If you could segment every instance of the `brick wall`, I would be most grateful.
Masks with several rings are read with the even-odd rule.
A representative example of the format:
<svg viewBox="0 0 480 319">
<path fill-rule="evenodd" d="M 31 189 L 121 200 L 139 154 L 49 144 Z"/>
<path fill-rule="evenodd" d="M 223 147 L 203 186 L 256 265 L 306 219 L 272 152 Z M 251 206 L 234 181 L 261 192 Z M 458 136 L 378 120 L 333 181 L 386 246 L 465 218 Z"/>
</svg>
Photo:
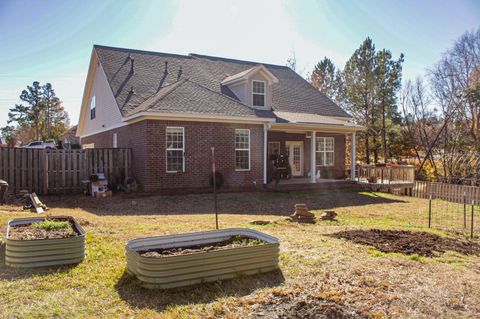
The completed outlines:
<svg viewBox="0 0 480 319">
<path fill-rule="evenodd" d="M 326 167 L 317 165 L 317 170 L 319 170 L 321 178 L 345 178 L 345 156 L 346 138 L 344 134 L 333 134 L 317 132 L 316 136 L 334 137 L 334 167 Z M 286 154 L 286 141 L 299 141 L 303 142 L 304 155 L 303 158 L 303 176 L 306 177 L 310 171 L 310 162 L 311 142 L 310 138 L 306 138 L 306 133 L 291 133 L 275 131 L 270 131 L 268 134 L 268 142 L 280 142 L 280 148 L 282 153 Z"/>
<path fill-rule="evenodd" d="M 132 169 L 134 176 L 141 185 L 142 189 L 148 192 L 169 189 L 202 188 L 209 187 L 209 178 L 211 170 L 211 146 L 215 147 L 217 170 L 223 174 L 225 182 L 225 187 L 252 187 L 255 181 L 257 186 L 262 185 L 263 171 L 263 125 L 224 123 L 173 121 L 145 120 L 140 122 L 82 139 L 82 144 L 95 143 L 95 147 L 112 147 L 113 133 L 117 133 L 118 147 L 127 147 L 132 148 Z M 165 132 L 167 126 L 184 127 L 185 133 L 185 172 L 171 173 L 166 173 L 166 141 Z M 235 171 L 235 132 L 236 128 L 250 129 L 251 138 L 250 145 L 251 166 L 249 171 Z"/>
</svg>

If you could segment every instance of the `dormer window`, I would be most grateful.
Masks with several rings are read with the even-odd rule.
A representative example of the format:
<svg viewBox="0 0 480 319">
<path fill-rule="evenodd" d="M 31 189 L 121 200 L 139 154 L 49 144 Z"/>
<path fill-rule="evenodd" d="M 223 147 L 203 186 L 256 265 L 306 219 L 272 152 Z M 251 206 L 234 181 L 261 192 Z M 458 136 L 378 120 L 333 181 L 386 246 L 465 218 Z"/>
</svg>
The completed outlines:
<svg viewBox="0 0 480 319">
<path fill-rule="evenodd" d="M 256 80 L 252 81 L 252 86 L 253 106 L 265 107 L 265 97 L 266 93 L 265 86 L 265 82 L 263 81 L 254 81 Z"/>
</svg>

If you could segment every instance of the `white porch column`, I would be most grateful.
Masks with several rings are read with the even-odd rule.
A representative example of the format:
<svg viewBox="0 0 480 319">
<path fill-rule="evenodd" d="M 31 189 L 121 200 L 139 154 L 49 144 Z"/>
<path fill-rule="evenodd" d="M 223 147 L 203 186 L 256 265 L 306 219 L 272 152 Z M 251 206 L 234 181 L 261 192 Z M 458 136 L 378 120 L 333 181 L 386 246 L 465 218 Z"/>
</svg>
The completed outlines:
<svg viewBox="0 0 480 319">
<path fill-rule="evenodd" d="M 268 145 L 267 141 L 268 139 L 268 124 L 264 124 L 264 139 L 263 144 L 264 153 L 263 151 L 264 159 L 263 157 L 264 162 L 263 169 L 263 185 L 266 186 L 267 184 L 267 176 L 268 162 L 267 164 L 268 157 L 267 159 Z"/>
<path fill-rule="evenodd" d="M 356 135 L 354 131 L 351 135 L 351 152 L 350 156 L 351 160 L 351 168 L 350 166 L 351 171 L 351 175 L 350 177 L 352 181 L 354 181 L 356 177 L 355 174 L 355 164 L 356 160 L 355 156 L 356 150 Z"/>
<path fill-rule="evenodd" d="M 316 133 L 317 132 L 313 131 L 311 133 L 311 158 L 310 181 L 311 183 L 315 183 L 316 181 Z"/>
</svg>

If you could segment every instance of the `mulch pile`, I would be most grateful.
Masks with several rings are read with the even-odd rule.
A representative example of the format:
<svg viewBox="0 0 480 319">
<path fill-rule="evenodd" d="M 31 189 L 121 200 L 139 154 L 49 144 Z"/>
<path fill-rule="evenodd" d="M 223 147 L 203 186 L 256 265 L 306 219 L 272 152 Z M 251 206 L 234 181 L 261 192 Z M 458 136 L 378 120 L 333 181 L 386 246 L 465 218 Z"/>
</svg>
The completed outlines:
<svg viewBox="0 0 480 319">
<path fill-rule="evenodd" d="M 34 227 L 30 224 L 31 225 L 22 225 L 16 226 L 11 228 L 9 234 L 9 238 L 13 240 L 30 240 L 53 239 L 58 239 L 72 237 L 79 235 L 78 231 L 77 231 L 73 225 L 67 228 L 55 230 L 47 230 Z"/>
<path fill-rule="evenodd" d="M 339 232 L 331 235 L 336 238 L 344 238 L 359 244 L 368 245 L 372 246 L 381 251 L 387 253 L 402 253 L 408 255 L 416 254 L 427 257 L 432 257 L 447 251 L 452 251 L 466 255 L 480 255 L 480 244 L 473 242 L 463 241 L 458 239 L 442 237 L 431 233 L 423 232 L 415 232 L 399 230 L 389 230 L 372 229 L 368 230 L 352 230 Z"/>
<path fill-rule="evenodd" d="M 186 247 L 182 247 L 163 249 L 154 249 L 143 251 L 138 252 L 142 257 L 159 258 L 168 256 L 181 255 L 185 255 L 194 253 L 198 253 L 226 249 L 240 247 L 244 247 L 267 244 L 266 242 L 242 236 L 234 236 L 228 240 L 220 242 L 202 245 L 190 246 Z"/>
<path fill-rule="evenodd" d="M 274 319 L 289 319 L 293 318 L 300 319 L 358 319 L 368 318 L 368 317 L 347 306 L 323 299 L 305 295 L 287 295 L 283 296 L 277 297 L 266 303 L 259 305 L 261 306 L 248 316 L 253 318 Z"/>
</svg>

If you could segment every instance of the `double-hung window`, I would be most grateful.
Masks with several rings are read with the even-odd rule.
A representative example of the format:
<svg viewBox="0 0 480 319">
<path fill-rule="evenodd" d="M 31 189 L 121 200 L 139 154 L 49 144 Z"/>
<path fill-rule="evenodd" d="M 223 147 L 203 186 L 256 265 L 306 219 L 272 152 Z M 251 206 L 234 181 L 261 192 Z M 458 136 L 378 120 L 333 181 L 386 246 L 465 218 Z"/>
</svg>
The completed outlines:
<svg viewBox="0 0 480 319">
<path fill-rule="evenodd" d="M 185 144 L 184 127 L 166 127 L 166 169 L 168 173 L 185 172 L 185 160 L 184 156 L 185 150 Z"/>
<path fill-rule="evenodd" d="M 94 96 L 92 96 L 90 106 L 90 118 L 91 120 L 95 119 L 96 115 L 96 97 Z"/>
<path fill-rule="evenodd" d="M 316 137 L 316 164 L 319 166 L 334 166 L 334 137 Z"/>
<path fill-rule="evenodd" d="M 250 170 L 250 129 L 235 129 L 235 150 L 236 170 Z"/>
<path fill-rule="evenodd" d="M 252 81 L 252 92 L 253 106 L 257 106 L 264 107 L 265 105 L 266 90 L 264 81 Z"/>
</svg>

